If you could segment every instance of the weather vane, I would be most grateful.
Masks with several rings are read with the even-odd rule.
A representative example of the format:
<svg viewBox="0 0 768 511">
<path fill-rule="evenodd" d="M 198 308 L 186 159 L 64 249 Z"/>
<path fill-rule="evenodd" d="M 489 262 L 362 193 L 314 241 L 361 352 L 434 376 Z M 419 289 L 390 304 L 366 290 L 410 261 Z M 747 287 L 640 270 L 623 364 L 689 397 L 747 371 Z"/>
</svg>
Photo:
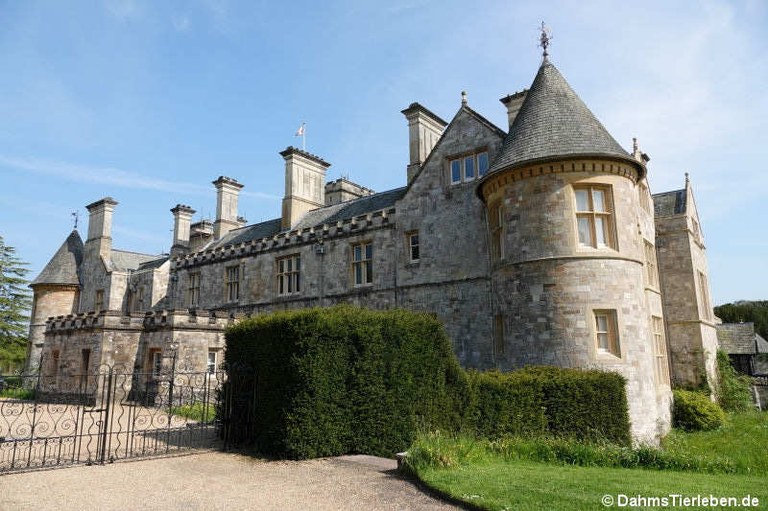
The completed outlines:
<svg viewBox="0 0 768 511">
<path fill-rule="evenodd" d="M 73 229 L 76 230 L 78 225 L 78 220 L 79 216 L 77 211 L 75 211 L 71 213 L 72 218 L 73 216 L 74 225 Z"/>
<path fill-rule="evenodd" d="M 541 31 L 540 38 L 539 47 L 543 48 L 543 57 L 546 59 L 548 55 L 547 49 L 552 39 L 551 33 L 548 27 L 547 28 L 545 24 L 542 20 L 540 30 Z"/>
</svg>

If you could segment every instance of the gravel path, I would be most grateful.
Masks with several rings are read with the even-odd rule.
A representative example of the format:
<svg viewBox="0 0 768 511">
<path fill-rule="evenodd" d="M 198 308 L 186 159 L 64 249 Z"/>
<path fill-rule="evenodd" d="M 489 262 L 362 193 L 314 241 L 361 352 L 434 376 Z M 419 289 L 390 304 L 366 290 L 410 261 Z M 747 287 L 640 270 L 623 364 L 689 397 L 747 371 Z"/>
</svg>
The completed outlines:
<svg viewBox="0 0 768 511">
<path fill-rule="evenodd" d="M 16 511 L 50 509 L 65 510 L 227 510 L 288 510 L 292 509 L 335 510 L 438 510 L 461 509 L 424 493 L 413 483 L 398 476 L 395 461 L 367 456 L 352 456 L 304 461 L 266 461 L 231 453 L 212 452 L 179 457 L 119 463 L 103 466 L 87 466 L 0 476 L 0 510 Z"/>
</svg>

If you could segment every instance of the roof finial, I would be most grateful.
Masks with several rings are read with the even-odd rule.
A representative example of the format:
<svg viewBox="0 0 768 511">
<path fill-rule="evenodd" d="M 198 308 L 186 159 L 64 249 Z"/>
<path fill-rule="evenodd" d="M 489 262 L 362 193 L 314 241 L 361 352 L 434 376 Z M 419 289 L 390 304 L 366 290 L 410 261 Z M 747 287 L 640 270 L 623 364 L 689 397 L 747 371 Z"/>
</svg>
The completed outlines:
<svg viewBox="0 0 768 511">
<path fill-rule="evenodd" d="M 638 150 L 638 147 L 637 138 L 635 137 L 632 138 L 633 142 L 633 152 L 635 152 L 635 154 Z"/>
<path fill-rule="evenodd" d="M 688 172 L 685 172 L 685 183 L 686 187 L 688 187 L 690 183 L 689 174 Z"/>
<path fill-rule="evenodd" d="M 73 230 L 77 230 L 79 215 L 77 211 L 75 211 L 71 213 L 71 215 L 73 218 L 74 223 Z"/>
<path fill-rule="evenodd" d="M 547 50 L 550 43 L 553 38 L 549 29 L 542 20 L 540 30 L 541 31 L 540 38 L 539 47 L 543 48 L 543 55 L 545 61 L 548 56 Z"/>
<path fill-rule="evenodd" d="M 461 102 L 462 106 L 466 106 L 468 101 L 467 98 L 467 92 L 463 90 L 462 92 L 461 90 Z"/>
</svg>

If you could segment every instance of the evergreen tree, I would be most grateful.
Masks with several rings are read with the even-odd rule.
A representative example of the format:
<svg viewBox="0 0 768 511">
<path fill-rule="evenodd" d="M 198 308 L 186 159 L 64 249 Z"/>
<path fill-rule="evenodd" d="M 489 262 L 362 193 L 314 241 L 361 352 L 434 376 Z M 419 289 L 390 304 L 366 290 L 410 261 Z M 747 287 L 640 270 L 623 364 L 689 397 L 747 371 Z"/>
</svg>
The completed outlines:
<svg viewBox="0 0 768 511">
<path fill-rule="evenodd" d="M 29 317 L 27 313 L 31 306 L 30 292 L 27 286 L 28 282 L 25 277 L 29 270 L 25 267 L 26 263 L 17 258 L 15 248 L 6 245 L 1 235 L 0 237 L 0 373 L 21 368 L 25 357 Z"/>
</svg>

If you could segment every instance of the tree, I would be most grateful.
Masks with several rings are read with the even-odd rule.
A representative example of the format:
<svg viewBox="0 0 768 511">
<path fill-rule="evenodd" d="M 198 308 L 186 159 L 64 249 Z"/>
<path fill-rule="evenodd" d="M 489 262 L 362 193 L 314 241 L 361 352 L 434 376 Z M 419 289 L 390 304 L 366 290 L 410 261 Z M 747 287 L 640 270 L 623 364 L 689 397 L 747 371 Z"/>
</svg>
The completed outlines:
<svg viewBox="0 0 768 511">
<path fill-rule="evenodd" d="M 6 245 L 1 235 L 0 238 L 0 373 L 22 368 L 25 357 L 29 317 L 27 313 L 31 306 L 31 298 L 25 277 L 29 270 L 24 266 L 28 265 L 16 257 L 16 252 L 14 248 Z"/>
<path fill-rule="evenodd" d="M 768 340 L 768 301 L 736 301 L 738 302 L 724 304 L 714 308 L 714 313 L 726 323 L 753 322 L 757 333 Z"/>
</svg>

